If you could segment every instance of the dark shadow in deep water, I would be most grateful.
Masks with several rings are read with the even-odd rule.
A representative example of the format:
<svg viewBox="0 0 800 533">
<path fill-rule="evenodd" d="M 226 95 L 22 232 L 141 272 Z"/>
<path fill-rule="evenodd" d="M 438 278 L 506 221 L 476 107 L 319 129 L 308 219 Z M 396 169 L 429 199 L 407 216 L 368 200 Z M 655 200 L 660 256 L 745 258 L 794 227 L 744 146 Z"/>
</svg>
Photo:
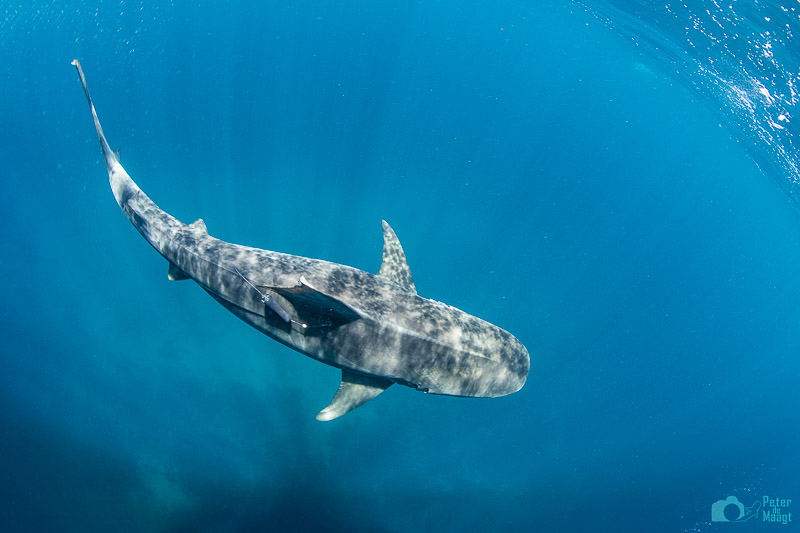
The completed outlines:
<svg viewBox="0 0 800 533">
<path fill-rule="evenodd" d="M 26 531 L 215 531 L 385 531 L 383 525 L 368 508 L 373 501 L 361 494 L 348 495 L 342 492 L 338 481 L 324 465 L 304 434 L 304 421 L 280 429 L 295 434 L 280 441 L 291 444 L 291 449 L 280 450 L 282 470 L 272 478 L 243 484 L 236 475 L 220 477 L 199 468 L 168 473 L 168 485 L 178 487 L 185 499 L 176 505 L 159 499 L 148 476 L 154 472 L 136 464 L 137 458 L 118 457 L 103 451 L 101 443 L 81 443 L 61 432 L 40 425 L 17 406 L 4 402 L 0 407 L 0 426 L 3 436 L 0 442 L 0 468 L 5 482 L 0 485 L 0 530 L 5 532 Z M 302 421 L 304 414 L 296 406 L 285 413 L 288 420 Z M 163 474 L 157 465 L 151 466 L 158 476 Z"/>
<path fill-rule="evenodd" d="M 307 409 L 299 400 L 301 391 L 289 391 L 281 406 L 280 413 L 276 413 L 283 423 L 273 430 L 281 435 L 273 441 L 267 434 L 263 447 L 270 450 L 270 461 L 281 466 L 273 477 L 245 484 L 235 481 L 241 477 L 231 476 L 222 481 L 204 476 L 202 472 L 193 472 L 185 476 L 182 485 L 191 488 L 192 506 L 171 518 L 166 530 L 171 532 L 268 531 L 326 531 L 337 532 L 370 531 L 379 532 L 387 530 L 371 508 L 375 494 L 349 493 L 342 490 L 349 480 L 340 480 L 324 462 L 322 450 L 314 449 L 318 440 L 307 433 L 308 424 L 321 425 L 315 421 L 309 421 Z M 251 401 L 256 411 L 270 408 Z"/>
<path fill-rule="evenodd" d="M 26 418 L 23 410 L 4 402 L 0 407 L 0 468 L 4 481 L 0 486 L 0 529 L 6 532 L 21 531 L 67 531 L 120 530 L 120 516 L 129 517 L 123 529 L 135 530 L 144 528 L 141 513 L 133 513 L 131 492 L 138 484 L 137 473 L 133 467 L 68 440 L 62 435 L 39 425 L 30 418 Z"/>
</svg>

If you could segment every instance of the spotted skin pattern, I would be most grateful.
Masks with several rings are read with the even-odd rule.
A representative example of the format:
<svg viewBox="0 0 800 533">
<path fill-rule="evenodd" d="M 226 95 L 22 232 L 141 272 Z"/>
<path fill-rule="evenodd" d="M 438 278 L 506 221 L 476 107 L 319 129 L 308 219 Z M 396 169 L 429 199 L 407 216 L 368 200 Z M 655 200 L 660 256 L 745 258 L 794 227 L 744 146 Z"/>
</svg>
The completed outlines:
<svg viewBox="0 0 800 533">
<path fill-rule="evenodd" d="M 171 264 L 170 275 L 181 274 L 173 279 L 192 279 L 231 312 L 260 331 L 307 356 L 343 370 L 344 379 L 337 397 L 353 396 L 344 386 L 372 387 L 369 399 L 394 382 L 428 393 L 477 397 L 499 397 L 520 390 L 528 377 L 530 361 L 528 351 L 513 335 L 498 327 L 441 302 L 418 296 L 402 247 L 390 226 L 383 221 L 384 244 L 383 261 L 378 276 L 340 264 L 227 243 L 210 235 L 201 219 L 187 226 L 156 206 L 130 178 L 104 137 L 79 64 L 75 60 L 89 102 L 108 169 L 110 186 L 123 212 L 140 233 Z M 344 407 L 324 420 L 343 414 L 367 400 L 361 399 L 358 405 Z"/>
</svg>

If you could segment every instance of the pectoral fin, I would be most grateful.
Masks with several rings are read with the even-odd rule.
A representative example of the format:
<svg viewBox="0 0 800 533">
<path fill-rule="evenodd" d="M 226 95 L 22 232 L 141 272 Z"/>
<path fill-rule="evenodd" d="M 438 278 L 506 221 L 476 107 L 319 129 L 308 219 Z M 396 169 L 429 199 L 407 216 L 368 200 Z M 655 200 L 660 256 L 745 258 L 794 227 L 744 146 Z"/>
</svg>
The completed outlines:
<svg viewBox="0 0 800 533">
<path fill-rule="evenodd" d="M 336 298 L 323 293 L 312 287 L 305 278 L 301 277 L 299 285 L 292 287 L 265 287 L 281 296 L 280 302 L 284 305 L 288 304 L 287 314 L 293 320 L 298 322 L 306 334 L 317 334 L 322 331 L 360 319 L 361 317 L 356 311 L 343 302 Z"/>
<path fill-rule="evenodd" d="M 330 405 L 321 411 L 315 418 L 320 421 L 328 421 L 339 417 L 357 408 L 378 395 L 391 385 L 391 381 L 342 370 L 342 381 Z"/>
</svg>

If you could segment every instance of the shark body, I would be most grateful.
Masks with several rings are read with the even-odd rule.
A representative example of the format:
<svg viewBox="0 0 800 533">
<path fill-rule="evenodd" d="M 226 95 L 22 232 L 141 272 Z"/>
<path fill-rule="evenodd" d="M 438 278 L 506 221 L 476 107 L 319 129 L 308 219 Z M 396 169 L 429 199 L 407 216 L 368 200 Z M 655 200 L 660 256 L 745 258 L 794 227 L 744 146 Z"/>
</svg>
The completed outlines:
<svg viewBox="0 0 800 533">
<path fill-rule="evenodd" d="M 365 403 L 396 382 L 427 393 L 474 397 L 499 397 L 518 391 L 527 379 L 530 362 L 528 351 L 513 335 L 498 327 L 448 305 L 418 296 L 402 246 L 388 223 L 383 222 L 383 259 L 378 275 L 340 264 L 229 243 L 210 236 L 202 219 L 188 225 L 175 219 L 152 202 L 129 176 L 105 138 L 78 59 L 74 60 L 92 113 L 108 172 L 111 189 L 119 206 L 138 231 L 169 263 L 168 278 L 174 280 L 192 279 L 228 310 L 255 328 L 298 352 L 342 370 L 342 382 L 330 405 L 317 414 L 317 420 L 332 420 Z"/>
</svg>

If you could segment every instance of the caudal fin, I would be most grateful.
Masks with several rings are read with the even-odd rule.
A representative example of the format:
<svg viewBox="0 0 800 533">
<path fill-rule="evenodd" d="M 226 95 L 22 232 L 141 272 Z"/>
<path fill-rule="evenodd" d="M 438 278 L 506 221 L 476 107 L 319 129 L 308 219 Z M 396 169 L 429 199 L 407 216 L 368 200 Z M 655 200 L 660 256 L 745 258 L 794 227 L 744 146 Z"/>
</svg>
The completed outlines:
<svg viewBox="0 0 800 533">
<path fill-rule="evenodd" d="M 105 137 L 94 106 L 90 95 L 82 68 L 78 59 L 73 59 L 71 64 L 75 66 L 77 70 L 89 105 L 91 110 L 99 139 L 107 166 L 110 172 L 114 165 L 119 163 L 119 159 L 118 154 L 111 149 Z"/>
</svg>

